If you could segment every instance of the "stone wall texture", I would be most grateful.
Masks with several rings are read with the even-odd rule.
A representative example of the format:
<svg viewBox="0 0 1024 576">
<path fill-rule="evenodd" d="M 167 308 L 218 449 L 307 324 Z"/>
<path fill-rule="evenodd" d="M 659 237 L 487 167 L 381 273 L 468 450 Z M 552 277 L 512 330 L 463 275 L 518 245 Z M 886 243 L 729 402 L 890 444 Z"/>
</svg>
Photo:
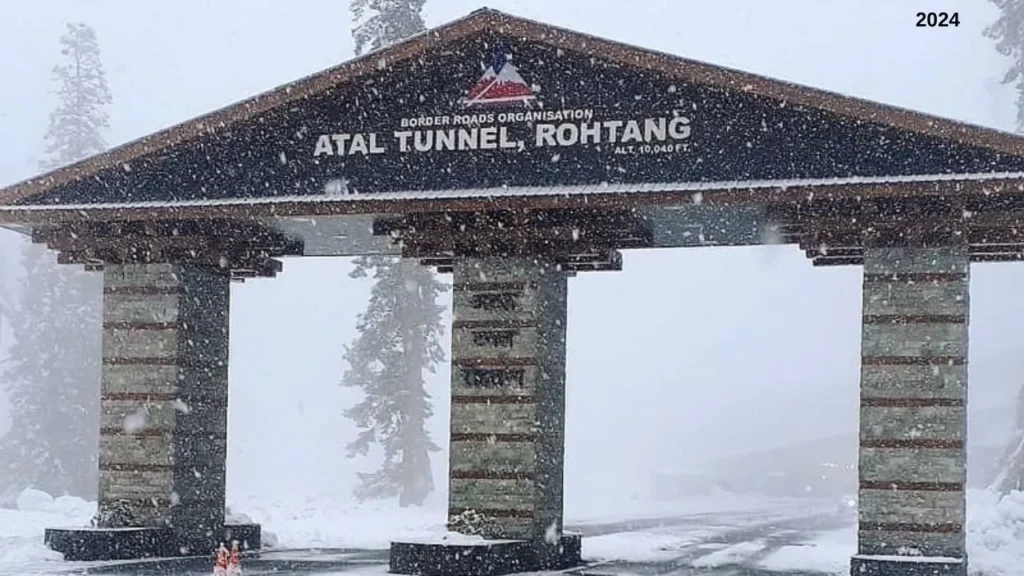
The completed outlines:
<svg viewBox="0 0 1024 576">
<path fill-rule="evenodd" d="M 452 390 L 449 519 L 471 510 L 487 519 L 482 534 L 490 538 L 517 538 L 543 541 L 546 535 L 561 535 L 563 494 L 565 357 L 567 277 L 550 265 L 524 259 L 459 260 L 454 269 L 452 352 Z"/>
<path fill-rule="evenodd" d="M 874 247 L 865 249 L 864 272 L 860 426 L 858 551 L 861 555 L 930 556 L 961 558 L 965 556 L 966 403 L 969 300 L 969 259 L 966 247 Z"/>
<path fill-rule="evenodd" d="M 104 318 L 101 411 L 99 522 L 101 527 L 173 526 L 183 547 L 207 549 L 223 528 L 226 452 L 228 352 L 229 279 L 216 271 L 188 265 L 147 264 L 143 265 L 107 265 L 104 271 Z"/>
</svg>

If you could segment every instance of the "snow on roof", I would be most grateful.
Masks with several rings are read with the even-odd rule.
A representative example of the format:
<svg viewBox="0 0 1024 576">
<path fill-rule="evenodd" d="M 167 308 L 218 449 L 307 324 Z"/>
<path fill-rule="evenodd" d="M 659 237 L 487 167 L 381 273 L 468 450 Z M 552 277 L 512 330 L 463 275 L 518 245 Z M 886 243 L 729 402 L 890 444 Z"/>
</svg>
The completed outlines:
<svg viewBox="0 0 1024 576">
<path fill-rule="evenodd" d="M 136 209 L 265 205 L 292 203 L 352 203 L 388 200 L 454 200 L 472 198 L 480 199 L 506 197 L 591 196 L 625 194 L 649 194 L 679 192 L 691 192 L 695 194 L 706 192 L 767 189 L 784 190 L 791 188 L 861 185 L 885 185 L 911 183 L 1012 180 L 1021 180 L 1024 185 L 1024 172 L 1002 172 L 998 173 L 937 174 L 900 176 L 809 179 L 734 181 L 724 182 L 679 182 L 526 187 L 500 187 L 442 190 L 418 190 L 369 193 L 290 195 L 253 198 L 235 198 L 88 204 L 28 205 L 0 205 L 0 212 L 77 211 L 120 209 Z"/>
</svg>

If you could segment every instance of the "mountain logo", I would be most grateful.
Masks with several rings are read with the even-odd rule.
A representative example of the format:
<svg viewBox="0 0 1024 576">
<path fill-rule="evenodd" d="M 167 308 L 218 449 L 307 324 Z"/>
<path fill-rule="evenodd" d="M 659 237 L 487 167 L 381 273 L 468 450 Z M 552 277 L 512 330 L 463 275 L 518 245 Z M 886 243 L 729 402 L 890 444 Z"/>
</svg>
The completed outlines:
<svg viewBox="0 0 1024 576">
<path fill-rule="evenodd" d="M 525 81 L 517 69 L 510 61 L 508 53 L 502 48 L 497 48 L 490 64 L 482 76 L 470 90 L 462 102 L 464 108 L 478 108 L 496 106 L 520 104 L 528 108 L 533 106 L 537 100 L 534 88 Z"/>
</svg>

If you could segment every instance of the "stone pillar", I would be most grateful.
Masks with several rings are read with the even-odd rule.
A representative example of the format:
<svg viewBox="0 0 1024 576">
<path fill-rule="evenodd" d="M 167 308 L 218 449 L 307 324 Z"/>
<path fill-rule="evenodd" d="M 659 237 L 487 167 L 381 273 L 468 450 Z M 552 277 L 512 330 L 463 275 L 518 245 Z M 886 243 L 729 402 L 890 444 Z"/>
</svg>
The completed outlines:
<svg viewBox="0 0 1024 576">
<path fill-rule="evenodd" d="M 966 575 L 965 531 L 966 423 L 969 290 L 969 256 L 967 246 L 938 247 L 867 247 L 864 255 L 862 358 L 860 424 L 858 555 L 852 559 L 852 574 L 858 576 L 881 575 Z"/>
<path fill-rule="evenodd" d="M 178 552 L 207 553 L 221 536 L 224 523 L 228 374 L 229 278 L 222 271 L 190 265 L 150 264 L 142 265 L 107 265 L 104 270 L 103 364 L 101 398 L 100 475 L 98 526 L 104 528 L 163 526 L 172 528 Z"/>
<path fill-rule="evenodd" d="M 553 266 L 528 259 L 497 259 L 459 260 L 454 267 L 452 354 L 452 387 L 449 522 L 454 530 L 476 532 L 489 539 L 528 539 L 537 543 L 558 544 L 562 535 L 565 360 L 567 277 Z"/>
</svg>

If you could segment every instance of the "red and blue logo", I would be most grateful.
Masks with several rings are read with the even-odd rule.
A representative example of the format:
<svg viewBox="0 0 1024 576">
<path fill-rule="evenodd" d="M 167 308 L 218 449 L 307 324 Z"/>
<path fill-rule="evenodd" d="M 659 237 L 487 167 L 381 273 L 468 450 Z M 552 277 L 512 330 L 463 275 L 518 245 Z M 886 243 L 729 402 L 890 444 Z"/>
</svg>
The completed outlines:
<svg viewBox="0 0 1024 576">
<path fill-rule="evenodd" d="M 521 105 L 528 108 L 533 106 L 537 100 L 534 88 L 524 80 L 516 67 L 511 63 L 509 53 L 503 48 L 499 48 L 495 53 L 490 64 L 485 71 L 483 75 L 469 91 L 467 95 L 462 101 L 462 105 L 467 108 L 516 105 Z"/>
</svg>

